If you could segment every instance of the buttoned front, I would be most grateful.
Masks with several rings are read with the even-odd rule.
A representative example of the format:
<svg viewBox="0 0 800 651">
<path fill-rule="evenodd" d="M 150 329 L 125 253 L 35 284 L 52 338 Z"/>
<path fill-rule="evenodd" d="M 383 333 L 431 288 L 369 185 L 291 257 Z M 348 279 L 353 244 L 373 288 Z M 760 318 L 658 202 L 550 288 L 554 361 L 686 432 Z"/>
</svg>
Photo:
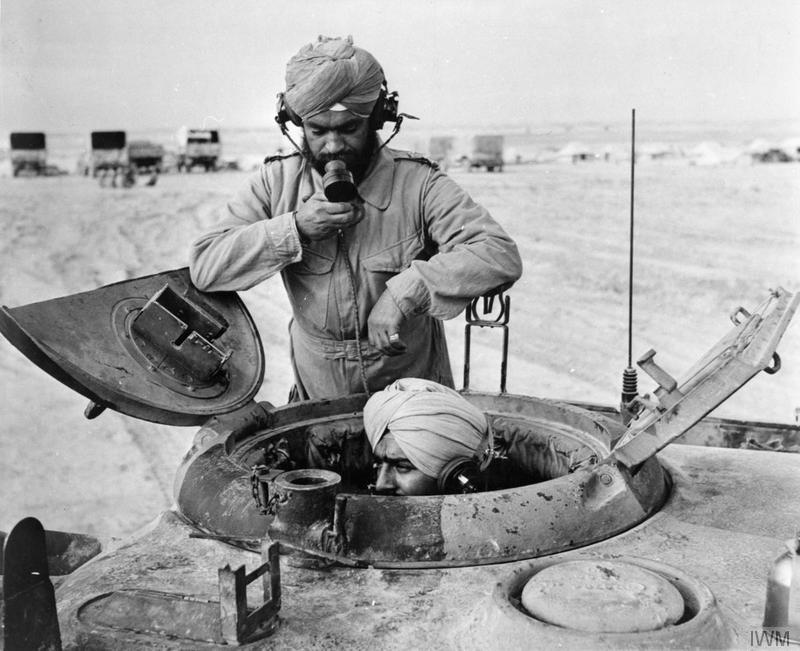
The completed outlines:
<svg viewBox="0 0 800 651">
<path fill-rule="evenodd" d="M 365 215 L 360 222 L 327 239 L 301 243 L 292 214 L 304 200 L 323 188 L 321 176 L 298 154 L 268 160 L 231 201 L 221 222 L 195 242 L 189 255 L 193 281 L 200 290 L 243 290 L 280 272 L 293 309 L 292 352 L 300 397 L 320 398 L 363 392 L 358 355 L 359 347 L 371 391 L 379 389 L 399 377 L 422 377 L 453 386 L 441 319 L 457 316 L 472 298 L 517 279 L 522 271 L 516 246 L 497 223 L 456 184 L 427 161 L 385 147 L 379 151 L 358 190 Z M 372 308 L 386 290 L 406 317 L 400 335 L 409 350 L 396 357 L 386 357 L 367 343 L 366 325 Z"/>
</svg>

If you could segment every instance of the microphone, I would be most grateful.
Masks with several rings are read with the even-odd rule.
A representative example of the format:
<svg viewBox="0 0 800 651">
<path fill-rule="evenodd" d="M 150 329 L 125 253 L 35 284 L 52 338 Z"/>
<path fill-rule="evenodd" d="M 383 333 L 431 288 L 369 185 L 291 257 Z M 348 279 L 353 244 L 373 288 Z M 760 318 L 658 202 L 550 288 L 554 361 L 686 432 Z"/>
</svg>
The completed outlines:
<svg viewBox="0 0 800 651">
<path fill-rule="evenodd" d="M 324 193 L 329 202 L 349 202 L 353 200 L 357 197 L 357 192 L 352 173 L 348 170 L 344 161 L 338 160 L 333 160 L 325 163 L 325 173 L 323 177 L 323 187 Z"/>
</svg>

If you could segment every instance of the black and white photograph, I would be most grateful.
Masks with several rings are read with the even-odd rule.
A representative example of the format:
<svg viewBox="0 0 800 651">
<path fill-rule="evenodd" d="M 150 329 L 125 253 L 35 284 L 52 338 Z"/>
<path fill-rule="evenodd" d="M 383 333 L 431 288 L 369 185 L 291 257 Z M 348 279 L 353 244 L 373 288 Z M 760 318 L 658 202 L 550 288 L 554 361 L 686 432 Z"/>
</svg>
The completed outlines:
<svg viewBox="0 0 800 651">
<path fill-rule="evenodd" d="M 0 488 L 1 649 L 275 649 L 308 650 L 751 649 L 800 643 L 800 180 L 800 4 L 794 0 L 536 0 L 276 1 L 256 0 L 2 0 L 0 11 Z"/>
</svg>

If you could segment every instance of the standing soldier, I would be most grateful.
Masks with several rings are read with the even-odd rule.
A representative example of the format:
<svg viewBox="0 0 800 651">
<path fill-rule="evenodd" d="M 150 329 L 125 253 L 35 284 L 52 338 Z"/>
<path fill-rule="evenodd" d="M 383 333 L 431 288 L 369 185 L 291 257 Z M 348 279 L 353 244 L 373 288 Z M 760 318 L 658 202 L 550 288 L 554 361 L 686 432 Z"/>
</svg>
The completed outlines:
<svg viewBox="0 0 800 651">
<path fill-rule="evenodd" d="M 294 312 L 290 325 L 291 356 L 296 381 L 289 399 L 318 399 L 379 390 L 400 377 L 421 377 L 452 387 L 453 383 L 442 320 L 456 317 L 474 297 L 509 286 L 521 276 L 521 262 L 516 245 L 489 213 L 429 160 L 387 147 L 375 133 L 388 121 L 399 122 L 396 93 L 389 93 L 382 68 L 370 53 L 353 45 L 352 39 L 323 38 L 302 48 L 287 64 L 285 93 L 280 94 L 277 119 L 283 130 L 288 120 L 302 128 L 303 143 L 296 153 L 268 158 L 228 204 L 221 222 L 194 242 L 190 252 L 191 277 L 198 289 L 210 291 L 247 289 L 280 272 Z M 350 201 L 329 200 L 323 191 L 325 166 L 332 161 L 342 161 L 352 174 L 358 194 Z"/>
</svg>

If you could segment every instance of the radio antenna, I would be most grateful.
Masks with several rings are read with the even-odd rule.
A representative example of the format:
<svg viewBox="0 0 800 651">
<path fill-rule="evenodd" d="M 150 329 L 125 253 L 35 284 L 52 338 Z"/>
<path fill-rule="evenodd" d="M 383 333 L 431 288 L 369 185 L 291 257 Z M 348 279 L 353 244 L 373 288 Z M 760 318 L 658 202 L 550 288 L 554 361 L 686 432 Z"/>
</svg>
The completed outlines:
<svg viewBox="0 0 800 651">
<path fill-rule="evenodd" d="M 633 272 L 634 250 L 634 199 L 635 141 L 635 108 L 633 108 L 631 119 L 631 153 L 630 176 L 630 214 L 629 237 L 629 267 L 628 274 L 629 278 L 628 307 L 628 337 L 627 366 L 623 373 L 623 377 L 620 410 L 624 424 L 628 424 L 634 415 L 627 405 L 638 395 L 638 386 L 637 371 L 632 365 L 632 323 L 633 301 Z"/>
</svg>

